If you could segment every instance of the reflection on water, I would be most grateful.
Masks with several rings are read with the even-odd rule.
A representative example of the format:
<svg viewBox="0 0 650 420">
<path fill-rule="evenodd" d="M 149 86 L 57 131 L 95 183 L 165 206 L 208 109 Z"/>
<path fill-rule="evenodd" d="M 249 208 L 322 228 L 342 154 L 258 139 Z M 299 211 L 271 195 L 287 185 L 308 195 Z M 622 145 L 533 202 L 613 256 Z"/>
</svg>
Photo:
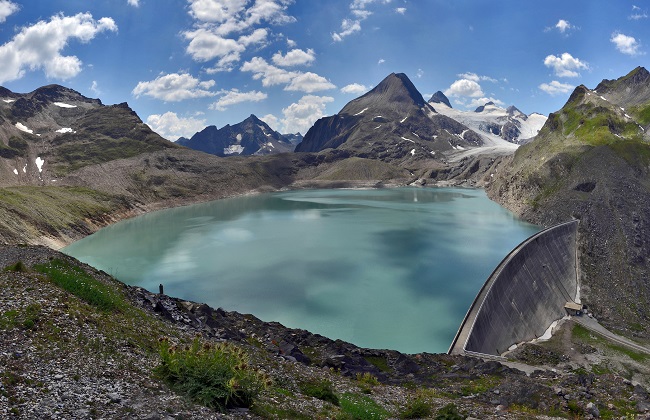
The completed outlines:
<svg viewBox="0 0 650 420">
<path fill-rule="evenodd" d="M 334 338 L 340 338 L 364 347 L 394 349 L 406 352 L 445 352 L 469 305 L 491 271 L 512 248 L 540 229 L 520 221 L 486 197 L 482 190 L 421 188 L 400 188 L 376 190 L 303 190 L 234 198 L 152 213 L 113 225 L 67 247 L 64 252 L 107 272 L 125 282 L 156 291 L 161 282 L 167 294 L 231 310 L 252 313 L 264 320 L 274 320 L 291 327 L 302 328 Z"/>
</svg>

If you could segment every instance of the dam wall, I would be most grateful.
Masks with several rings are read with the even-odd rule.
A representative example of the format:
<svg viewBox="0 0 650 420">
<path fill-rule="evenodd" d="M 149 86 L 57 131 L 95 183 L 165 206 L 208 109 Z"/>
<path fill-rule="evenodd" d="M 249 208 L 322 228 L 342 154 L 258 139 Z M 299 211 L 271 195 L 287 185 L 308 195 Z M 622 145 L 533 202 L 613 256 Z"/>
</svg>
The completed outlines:
<svg viewBox="0 0 650 420">
<path fill-rule="evenodd" d="M 566 315 L 564 305 L 577 297 L 577 231 L 578 221 L 575 220 L 546 229 L 532 236 L 515 248 L 497 267 L 488 279 L 475 299 L 458 331 L 449 350 L 449 354 L 478 353 L 497 356 L 508 350 L 513 344 L 532 340 L 542 335 L 552 323 Z"/>
</svg>

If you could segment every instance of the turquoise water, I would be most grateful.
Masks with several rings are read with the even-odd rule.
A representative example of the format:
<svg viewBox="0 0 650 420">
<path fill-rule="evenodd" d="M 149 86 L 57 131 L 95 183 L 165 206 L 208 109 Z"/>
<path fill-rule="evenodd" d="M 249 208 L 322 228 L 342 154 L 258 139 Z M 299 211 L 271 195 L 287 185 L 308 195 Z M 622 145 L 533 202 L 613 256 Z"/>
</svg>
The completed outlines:
<svg viewBox="0 0 650 420">
<path fill-rule="evenodd" d="M 334 339 L 339 338 L 364 347 L 393 349 L 409 353 L 446 351 L 472 300 L 491 272 L 513 247 L 540 229 L 521 221 L 489 199 L 482 190 L 443 188 L 398 188 L 371 190 L 300 190 L 228 199 L 151 213 L 110 226 L 65 248 L 64 252 L 112 275 L 124 282 L 156 292 L 162 282 L 166 294 L 255 315 L 265 321 L 277 321 L 289 327 L 302 328 Z"/>
</svg>

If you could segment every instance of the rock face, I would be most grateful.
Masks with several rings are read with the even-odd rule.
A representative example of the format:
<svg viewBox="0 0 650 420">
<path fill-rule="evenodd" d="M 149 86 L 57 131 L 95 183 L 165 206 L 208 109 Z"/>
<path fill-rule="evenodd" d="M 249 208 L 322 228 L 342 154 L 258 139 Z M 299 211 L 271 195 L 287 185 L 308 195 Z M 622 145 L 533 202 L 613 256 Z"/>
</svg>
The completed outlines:
<svg viewBox="0 0 650 420">
<path fill-rule="evenodd" d="M 290 152 L 293 148 L 291 141 L 272 129 L 265 123 L 259 119 L 254 114 L 240 123 L 233 125 L 227 125 L 219 130 L 214 124 L 197 133 L 189 139 L 179 139 L 176 143 L 190 148 L 219 156 L 244 155 L 263 155 Z"/>
<path fill-rule="evenodd" d="M 637 68 L 625 77 L 612 81 L 603 81 L 595 91 L 582 86 L 577 87 L 564 107 L 551 115 L 536 140 L 519 148 L 508 164 L 504 165 L 487 188 L 488 196 L 532 222 L 547 226 L 575 218 L 580 219 L 579 248 L 582 299 L 604 323 L 619 329 L 627 329 L 630 334 L 646 337 L 650 336 L 650 284 L 648 275 L 650 268 L 650 183 L 650 147 L 648 143 L 650 126 L 650 79 L 645 69 Z"/>
<path fill-rule="evenodd" d="M 432 106 L 426 102 L 406 75 L 392 73 L 368 93 L 350 102 L 337 115 L 322 118 L 308 131 L 303 140 L 296 148 L 295 152 L 318 152 L 328 148 L 346 150 L 353 156 L 402 163 L 434 158 L 442 152 L 462 149 L 483 144 L 480 137 L 465 126 L 443 115 L 438 114 Z"/>
<path fill-rule="evenodd" d="M 27 94 L 17 94 L 3 88 L 0 92 L 0 185 L 15 185 L 34 184 L 47 185 L 59 177 L 84 166 L 132 156 L 145 152 L 177 147 L 152 131 L 126 103 L 110 106 L 103 105 L 100 100 L 88 98 L 73 90 L 59 85 L 48 85 Z"/>
<path fill-rule="evenodd" d="M 453 109 L 442 93 L 438 92 L 428 102 L 440 113 L 456 120 L 466 125 L 493 142 L 505 141 L 516 144 L 522 144 L 537 135 L 548 118 L 538 113 L 526 115 L 514 106 L 503 109 L 493 102 L 489 102 L 476 108 L 473 112 L 469 112 Z"/>
</svg>

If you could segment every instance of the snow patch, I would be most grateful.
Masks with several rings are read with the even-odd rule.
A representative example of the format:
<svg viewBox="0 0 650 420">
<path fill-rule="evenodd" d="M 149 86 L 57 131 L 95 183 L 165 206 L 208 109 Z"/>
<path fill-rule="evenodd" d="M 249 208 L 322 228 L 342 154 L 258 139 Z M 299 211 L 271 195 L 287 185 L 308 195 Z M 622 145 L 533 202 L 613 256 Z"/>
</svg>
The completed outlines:
<svg viewBox="0 0 650 420">
<path fill-rule="evenodd" d="M 236 138 L 237 142 L 241 142 L 242 138 L 242 134 L 240 133 L 239 132 L 236 136 Z"/>
<path fill-rule="evenodd" d="M 407 114 L 407 116 L 403 118 L 400 122 L 401 123 L 403 123 L 407 120 L 408 116 Z"/>
<path fill-rule="evenodd" d="M 3 99 L 3 102 L 8 103 L 12 103 L 16 101 L 13 99 Z"/>
<path fill-rule="evenodd" d="M 244 148 L 240 145 L 232 145 L 224 149 L 224 152 L 223 150 L 224 155 L 227 155 L 240 154 L 243 152 Z"/>
<path fill-rule="evenodd" d="M 77 133 L 71 128 L 62 128 L 55 131 L 58 133 L 64 134 L 67 133 Z"/>
<path fill-rule="evenodd" d="M 600 98 L 605 101 L 607 101 L 607 99 L 601 95 Z"/>
<path fill-rule="evenodd" d="M 382 125 L 380 125 L 376 127 L 375 126 L 375 130 L 380 128 Z"/>
<path fill-rule="evenodd" d="M 408 141 L 412 143 L 415 143 L 415 141 L 404 137 L 403 136 L 400 138 L 406 141 Z"/>
<path fill-rule="evenodd" d="M 411 155 L 414 156 L 415 156 L 416 150 L 417 149 L 412 149 L 410 152 Z"/>
<path fill-rule="evenodd" d="M 362 114 L 369 108 L 365 108 L 359 112 L 353 115 L 356 116 L 357 116 Z"/>
<path fill-rule="evenodd" d="M 23 124 L 19 122 L 18 122 L 15 124 L 16 128 L 17 128 L 22 131 L 30 134 L 34 134 L 33 130 L 31 129 L 30 129 Z"/>
<path fill-rule="evenodd" d="M 59 102 L 54 102 L 53 104 L 56 106 L 63 108 L 75 108 L 78 106 L 65 103 Z"/>
<path fill-rule="evenodd" d="M 26 163 L 25 165 L 22 170 L 23 170 L 23 173 L 26 173 L 27 165 Z"/>
<path fill-rule="evenodd" d="M 19 172 L 18 171 L 15 167 L 13 170 L 13 171 L 15 175 L 18 175 Z"/>
<path fill-rule="evenodd" d="M 45 162 L 41 157 L 37 157 L 35 160 L 35 163 L 38 168 L 39 173 L 42 172 L 42 167 Z"/>
<path fill-rule="evenodd" d="M 271 148 L 274 148 L 274 146 L 271 142 L 267 142 L 269 143 L 266 143 L 266 147 L 267 146 Z"/>
<path fill-rule="evenodd" d="M 411 132 L 411 133 L 419 138 L 420 137 L 417 133 L 413 132 Z"/>
</svg>

